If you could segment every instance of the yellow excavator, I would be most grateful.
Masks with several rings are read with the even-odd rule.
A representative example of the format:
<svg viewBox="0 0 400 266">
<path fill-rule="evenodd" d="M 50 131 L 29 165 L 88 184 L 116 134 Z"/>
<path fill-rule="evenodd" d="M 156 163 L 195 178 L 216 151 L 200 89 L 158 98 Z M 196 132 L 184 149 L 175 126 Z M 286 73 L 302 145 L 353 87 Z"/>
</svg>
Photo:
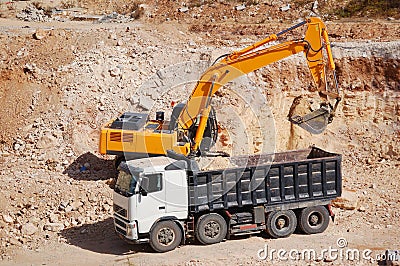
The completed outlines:
<svg viewBox="0 0 400 266">
<path fill-rule="evenodd" d="M 314 134 L 322 133 L 332 120 L 340 99 L 340 94 L 335 73 L 335 66 L 325 24 L 318 17 L 311 17 L 296 25 L 270 36 L 239 51 L 218 58 L 214 64 L 208 68 L 200 78 L 187 101 L 174 106 L 170 121 L 164 120 L 164 112 L 157 112 L 155 121 L 150 119 L 148 114 L 127 112 L 103 126 L 100 138 L 100 154 L 116 155 L 125 160 L 134 159 L 144 157 L 165 155 L 169 151 L 188 156 L 206 155 L 210 148 L 217 139 L 217 123 L 214 110 L 211 105 L 211 100 L 214 94 L 223 86 L 234 79 L 287 57 L 302 52 L 305 56 L 310 71 L 321 99 L 320 108 L 314 111 L 309 108 L 309 113 L 296 113 L 297 106 L 303 102 L 300 97 L 295 98 L 288 115 L 289 121 Z M 271 42 L 278 41 L 281 36 L 295 29 L 303 26 L 307 28 L 303 39 L 286 41 L 273 45 L 265 45 Z M 330 71 L 330 83 L 326 78 Z M 329 84 L 333 84 L 333 89 L 328 88 Z"/>
</svg>

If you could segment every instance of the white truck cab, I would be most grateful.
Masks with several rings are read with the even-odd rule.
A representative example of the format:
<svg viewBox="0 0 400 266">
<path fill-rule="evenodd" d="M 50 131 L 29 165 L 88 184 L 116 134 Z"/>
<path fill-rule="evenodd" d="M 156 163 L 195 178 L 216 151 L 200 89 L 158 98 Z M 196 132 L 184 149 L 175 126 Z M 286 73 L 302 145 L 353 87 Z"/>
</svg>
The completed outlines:
<svg viewBox="0 0 400 266">
<path fill-rule="evenodd" d="M 188 200 L 187 177 L 184 162 L 165 157 L 153 157 L 134 160 L 123 163 L 119 166 L 119 173 L 113 196 L 114 206 L 115 229 L 127 239 L 137 243 L 144 242 L 148 242 L 148 238 L 143 238 L 139 240 L 139 235 L 149 233 L 152 227 L 160 220 L 167 219 L 181 220 L 188 218 Z"/>
</svg>

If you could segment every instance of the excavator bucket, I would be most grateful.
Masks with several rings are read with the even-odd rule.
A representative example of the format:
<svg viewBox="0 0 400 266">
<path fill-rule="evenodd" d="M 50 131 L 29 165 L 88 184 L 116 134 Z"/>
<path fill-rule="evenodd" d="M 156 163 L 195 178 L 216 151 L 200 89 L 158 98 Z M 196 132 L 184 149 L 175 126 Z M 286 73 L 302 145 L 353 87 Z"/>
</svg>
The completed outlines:
<svg viewBox="0 0 400 266">
<path fill-rule="evenodd" d="M 329 112 L 326 108 L 322 107 L 321 108 L 303 116 L 295 115 L 289 118 L 290 121 L 295 124 L 299 126 L 309 132 L 313 134 L 319 134 L 323 132 L 326 128 L 328 124 L 329 118 Z"/>
<path fill-rule="evenodd" d="M 312 111 L 308 103 L 301 97 L 296 97 L 290 109 L 288 117 L 290 122 L 299 126 L 312 134 L 319 134 L 323 132 L 326 128 L 329 122 L 330 114 L 329 109 L 324 106 L 316 110 Z M 308 113 L 305 112 L 308 108 Z"/>
</svg>

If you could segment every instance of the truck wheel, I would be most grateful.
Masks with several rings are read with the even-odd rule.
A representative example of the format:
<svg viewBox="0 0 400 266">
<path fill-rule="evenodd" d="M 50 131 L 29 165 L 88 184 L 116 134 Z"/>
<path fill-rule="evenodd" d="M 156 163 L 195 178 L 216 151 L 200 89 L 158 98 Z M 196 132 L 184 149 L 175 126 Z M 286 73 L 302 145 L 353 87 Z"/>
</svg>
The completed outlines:
<svg viewBox="0 0 400 266">
<path fill-rule="evenodd" d="M 178 225 L 173 221 L 162 221 L 157 223 L 151 231 L 149 244 L 155 251 L 160 252 L 165 252 L 170 251 L 178 247 L 181 242 L 182 238 L 182 233 Z"/>
<path fill-rule="evenodd" d="M 282 238 L 290 236 L 295 230 L 296 228 L 297 223 L 297 219 L 295 213 L 291 210 L 285 210 L 283 211 L 274 211 L 267 214 L 266 225 L 266 230 L 269 235 L 274 238 Z"/>
<path fill-rule="evenodd" d="M 308 207 L 304 209 L 300 212 L 299 221 L 299 229 L 303 232 L 307 234 L 312 234 L 321 233 L 325 231 L 329 224 L 329 214 L 327 209 L 323 206 L 314 206 L 312 207 Z"/>
<path fill-rule="evenodd" d="M 197 239 L 203 244 L 212 244 L 221 242 L 225 237 L 227 233 L 227 225 L 225 220 L 222 216 L 218 214 L 213 213 L 211 214 L 206 214 L 201 216 L 198 220 L 196 226 L 195 234 Z"/>
</svg>

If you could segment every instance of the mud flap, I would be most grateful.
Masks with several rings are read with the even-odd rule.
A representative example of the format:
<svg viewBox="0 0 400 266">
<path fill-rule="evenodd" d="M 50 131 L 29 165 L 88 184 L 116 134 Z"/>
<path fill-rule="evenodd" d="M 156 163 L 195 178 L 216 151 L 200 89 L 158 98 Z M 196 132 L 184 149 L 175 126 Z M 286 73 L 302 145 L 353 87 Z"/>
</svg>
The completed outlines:
<svg viewBox="0 0 400 266">
<path fill-rule="evenodd" d="M 313 134 L 319 134 L 323 132 L 326 128 L 329 122 L 330 113 L 327 107 L 322 106 L 322 107 L 310 113 L 303 116 L 298 115 L 294 115 L 290 117 L 289 116 L 289 121 L 299 126 L 309 132 Z"/>
<path fill-rule="evenodd" d="M 329 204 L 325 207 L 327 207 L 329 214 L 332 220 L 333 223 L 335 219 L 335 215 L 331 207 L 331 204 Z"/>
</svg>

